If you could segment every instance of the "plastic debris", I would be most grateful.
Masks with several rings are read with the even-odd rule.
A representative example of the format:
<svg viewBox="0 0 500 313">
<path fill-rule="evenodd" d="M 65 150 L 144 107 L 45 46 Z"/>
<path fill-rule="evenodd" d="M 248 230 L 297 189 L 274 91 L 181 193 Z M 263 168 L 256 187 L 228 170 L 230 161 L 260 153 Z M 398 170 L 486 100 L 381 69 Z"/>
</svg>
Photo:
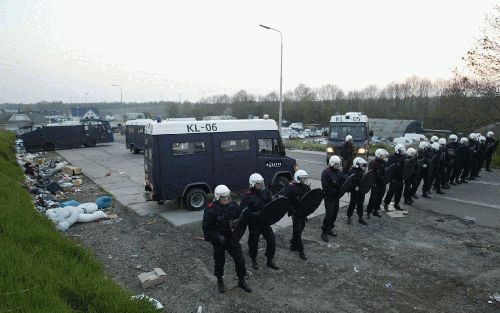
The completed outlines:
<svg viewBox="0 0 500 313">
<path fill-rule="evenodd" d="M 202 305 L 198 306 L 197 313 L 202 313 L 202 306 L 200 306 Z"/>
<path fill-rule="evenodd" d="M 111 171 L 109 170 L 105 172 L 105 176 L 111 176 Z"/>
<path fill-rule="evenodd" d="M 475 223 L 476 219 L 475 217 L 467 216 L 464 218 L 465 221 L 471 223 Z"/>
<path fill-rule="evenodd" d="M 160 310 L 164 308 L 164 307 L 159 301 L 144 294 L 139 294 L 141 295 L 132 296 L 131 299 L 134 300 L 140 300 L 145 299 L 147 300 L 154 305 L 156 309 Z"/>
<path fill-rule="evenodd" d="M 359 273 L 359 268 L 358 270 L 357 266 L 353 266 L 355 267 L 353 268 L 354 272 Z"/>
<path fill-rule="evenodd" d="M 59 205 L 62 208 L 69 206 L 79 206 L 81 203 L 75 200 L 71 200 L 64 202 Z"/>
<path fill-rule="evenodd" d="M 385 284 L 385 287 L 389 289 L 393 288 L 392 287 L 392 284 L 389 282 Z"/>
<path fill-rule="evenodd" d="M 140 280 L 142 288 L 145 289 L 162 283 L 166 282 L 167 279 L 166 274 L 161 268 L 154 268 L 153 271 L 149 272 L 145 272 L 138 275 L 138 279 Z"/>
<path fill-rule="evenodd" d="M 493 295 L 493 297 L 496 301 L 500 303 L 500 294 L 496 293 Z"/>
<path fill-rule="evenodd" d="M 104 209 L 110 207 L 112 203 L 112 197 L 108 196 L 101 196 L 96 198 L 96 203 L 99 209 Z"/>
</svg>

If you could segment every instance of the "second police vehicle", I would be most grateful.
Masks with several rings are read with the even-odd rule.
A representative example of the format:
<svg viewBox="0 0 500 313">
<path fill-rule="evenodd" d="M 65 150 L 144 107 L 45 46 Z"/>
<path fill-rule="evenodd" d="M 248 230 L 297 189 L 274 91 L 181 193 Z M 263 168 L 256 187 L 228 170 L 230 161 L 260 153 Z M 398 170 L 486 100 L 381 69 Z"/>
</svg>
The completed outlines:
<svg viewBox="0 0 500 313">
<path fill-rule="evenodd" d="M 217 185 L 223 184 L 235 191 L 245 191 L 248 187 L 248 177 L 253 173 L 259 173 L 264 177 L 266 186 L 276 193 L 284 189 L 292 178 L 297 165 L 295 159 L 286 156 L 276 122 L 268 119 L 255 119 L 251 120 L 215 120 L 193 121 L 169 121 L 147 124 L 145 130 L 144 164 L 145 168 L 145 189 L 150 200 L 157 201 L 181 199 L 185 207 L 194 210 L 201 210 L 207 205 L 208 194 L 213 192 Z"/>
<path fill-rule="evenodd" d="M 327 156 L 327 164 L 330 157 L 335 154 L 340 155 L 342 146 L 344 143 L 347 135 L 351 135 L 353 138 L 353 144 L 357 155 L 366 159 L 368 158 L 369 142 L 369 137 L 373 135 L 373 131 L 369 131 L 368 117 L 360 112 L 348 112 L 344 115 L 335 115 L 331 117 L 328 131 L 327 146 L 326 152 Z"/>
</svg>

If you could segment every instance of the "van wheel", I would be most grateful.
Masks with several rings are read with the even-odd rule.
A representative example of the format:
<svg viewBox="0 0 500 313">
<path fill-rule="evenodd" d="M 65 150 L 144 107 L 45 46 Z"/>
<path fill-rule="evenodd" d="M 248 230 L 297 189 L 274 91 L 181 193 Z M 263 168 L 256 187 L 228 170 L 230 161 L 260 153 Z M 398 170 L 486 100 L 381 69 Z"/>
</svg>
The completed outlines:
<svg viewBox="0 0 500 313">
<path fill-rule="evenodd" d="M 272 188 L 274 195 L 283 195 L 287 186 L 289 185 L 290 181 L 287 177 L 283 176 L 278 176 L 273 183 Z"/>
<path fill-rule="evenodd" d="M 185 206 L 189 209 L 195 211 L 201 210 L 204 209 L 207 203 L 207 194 L 205 190 L 198 188 L 194 188 L 190 190 L 189 190 L 185 197 Z"/>
<path fill-rule="evenodd" d="M 139 152 L 138 148 L 137 150 L 134 144 L 131 144 L 129 150 L 130 148 L 130 152 L 134 154 L 138 154 Z"/>
<path fill-rule="evenodd" d="M 54 144 L 49 142 L 50 143 L 46 143 L 43 145 L 43 149 L 46 151 L 51 151 L 55 150 L 55 146 Z"/>
</svg>

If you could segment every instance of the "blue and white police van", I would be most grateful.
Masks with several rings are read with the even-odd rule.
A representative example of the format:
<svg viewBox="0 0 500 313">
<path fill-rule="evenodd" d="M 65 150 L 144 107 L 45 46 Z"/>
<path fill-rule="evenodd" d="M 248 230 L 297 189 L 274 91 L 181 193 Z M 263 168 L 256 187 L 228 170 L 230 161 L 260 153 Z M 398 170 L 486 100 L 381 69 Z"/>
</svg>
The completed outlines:
<svg viewBox="0 0 500 313">
<path fill-rule="evenodd" d="M 144 133 L 146 125 L 154 121 L 150 119 L 137 119 L 135 120 L 130 120 L 126 122 L 125 127 L 125 138 L 126 148 L 130 150 L 131 153 L 138 154 L 139 152 L 144 150 Z"/>
<path fill-rule="evenodd" d="M 268 119 L 255 119 L 251 120 L 215 120 L 193 121 L 168 121 L 146 125 L 145 132 L 144 164 L 145 168 L 145 188 L 149 200 L 157 201 L 181 199 L 185 207 L 194 210 L 201 210 L 206 206 L 208 194 L 212 192 L 218 184 L 226 184 L 233 192 L 243 191 L 248 188 L 248 179 L 251 174 L 256 172 L 262 175 L 268 188 L 275 192 L 282 190 L 292 178 L 297 165 L 295 159 L 286 156 L 276 122 Z"/>
</svg>

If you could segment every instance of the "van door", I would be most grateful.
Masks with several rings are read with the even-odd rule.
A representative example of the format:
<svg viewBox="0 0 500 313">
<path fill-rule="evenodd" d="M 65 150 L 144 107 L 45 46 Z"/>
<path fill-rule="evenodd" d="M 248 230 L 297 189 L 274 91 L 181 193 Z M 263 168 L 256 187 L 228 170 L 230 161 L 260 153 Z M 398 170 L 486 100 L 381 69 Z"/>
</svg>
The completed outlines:
<svg viewBox="0 0 500 313">
<path fill-rule="evenodd" d="M 212 147 L 209 134 L 181 134 L 177 135 L 167 135 L 161 136 L 167 140 L 162 140 L 161 157 L 161 180 L 162 189 L 166 192 L 168 199 L 174 199 L 180 197 L 188 185 L 196 183 L 205 183 L 209 186 L 213 186 L 212 157 Z"/>
<path fill-rule="evenodd" d="M 261 131 L 255 133 L 256 139 L 257 149 L 257 172 L 264 176 L 266 187 L 269 188 L 276 173 L 282 172 L 293 173 L 294 160 L 285 156 L 284 146 L 278 137 L 276 132 L 270 131 Z"/>
<path fill-rule="evenodd" d="M 237 191 L 241 191 L 248 188 L 248 179 L 251 174 L 256 172 L 255 143 L 255 135 L 251 132 L 229 132 L 225 133 L 213 133 L 215 173 L 215 186 L 221 184 L 227 185 L 232 190 Z"/>
</svg>

